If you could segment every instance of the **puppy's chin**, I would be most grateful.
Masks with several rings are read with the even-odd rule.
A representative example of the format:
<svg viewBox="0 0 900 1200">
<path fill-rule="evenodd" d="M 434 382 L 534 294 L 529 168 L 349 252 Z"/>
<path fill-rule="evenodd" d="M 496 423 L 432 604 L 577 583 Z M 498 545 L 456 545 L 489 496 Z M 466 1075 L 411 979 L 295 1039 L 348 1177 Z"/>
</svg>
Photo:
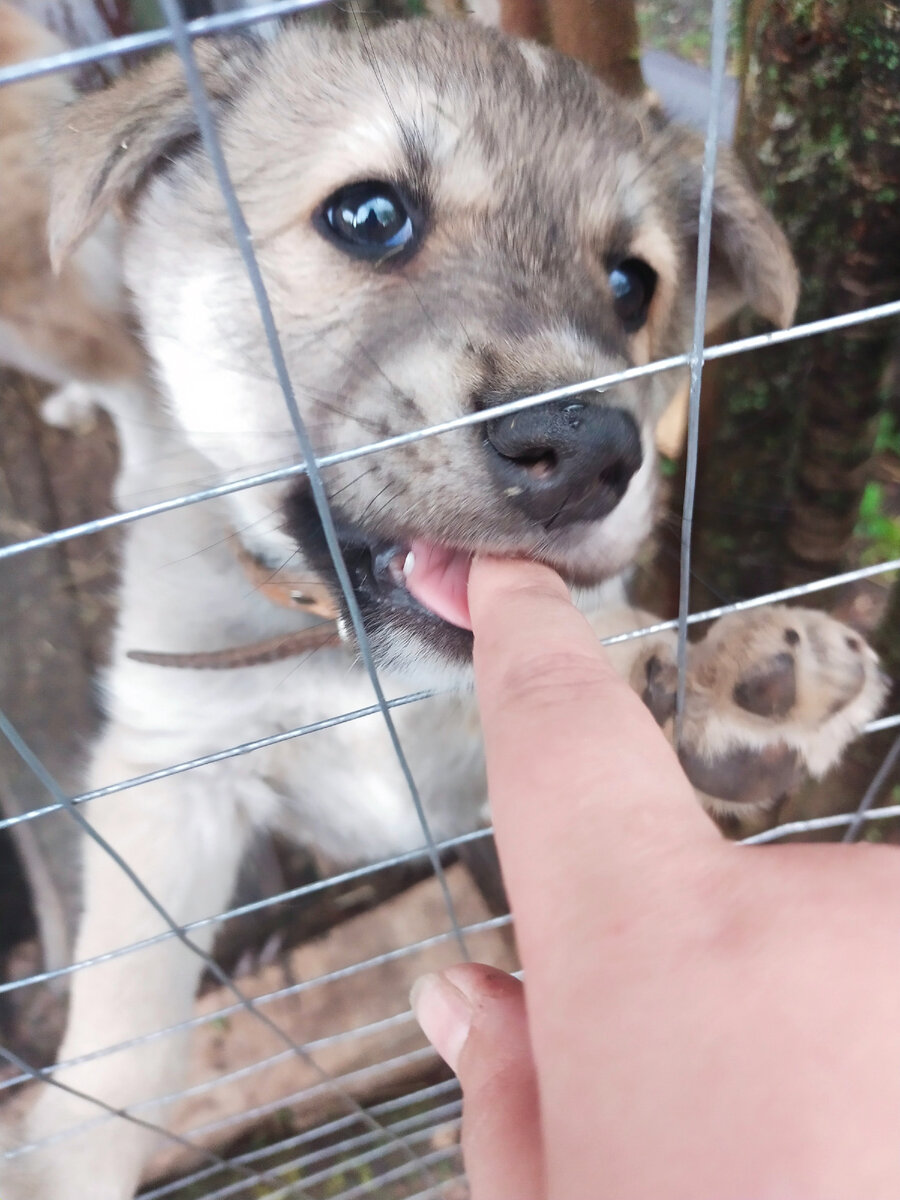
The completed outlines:
<svg viewBox="0 0 900 1200">
<path fill-rule="evenodd" d="M 361 605 L 364 623 L 375 662 L 379 670 L 388 673 L 408 690 L 471 690 L 474 682 L 472 663 L 473 635 L 469 632 L 434 618 L 430 620 L 419 620 L 408 615 L 383 615 Z M 348 620 L 341 620 L 342 630 L 346 629 L 354 642 Z"/>
</svg>

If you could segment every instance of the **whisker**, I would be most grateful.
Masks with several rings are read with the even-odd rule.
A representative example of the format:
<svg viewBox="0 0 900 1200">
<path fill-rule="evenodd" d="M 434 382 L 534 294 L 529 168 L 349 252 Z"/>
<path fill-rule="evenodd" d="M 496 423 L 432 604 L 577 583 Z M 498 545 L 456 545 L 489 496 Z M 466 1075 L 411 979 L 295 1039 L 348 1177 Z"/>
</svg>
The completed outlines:
<svg viewBox="0 0 900 1200">
<path fill-rule="evenodd" d="M 172 491 L 198 490 L 208 487 L 215 487 L 223 483 L 232 472 L 221 471 L 217 473 L 184 478 L 154 487 L 131 490 L 121 495 L 120 500 L 130 502 L 144 498 L 149 502 L 155 497 L 163 496 Z M 268 460 L 255 460 L 240 467 L 241 472 L 261 473 L 268 470 L 289 466 L 297 461 L 295 455 L 284 455 Z M 152 460 L 154 465 L 163 463 L 179 456 L 171 455 Z"/>
<path fill-rule="evenodd" d="M 370 511 L 376 502 L 392 485 L 392 481 L 388 481 L 376 494 L 368 503 L 359 518 L 359 524 L 361 524 L 369 517 Z M 377 516 L 392 500 L 396 498 L 396 494 L 393 494 L 386 502 L 374 515 Z"/>
<path fill-rule="evenodd" d="M 359 482 L 363 478 L 377 470 L 377 466 L 373 465 L 366 470 L 362 472 L 353 479 L 339 488 L 329 493 L 328 497 L 330 502 L 332 502 L 345 491 Z"/>
</svg>

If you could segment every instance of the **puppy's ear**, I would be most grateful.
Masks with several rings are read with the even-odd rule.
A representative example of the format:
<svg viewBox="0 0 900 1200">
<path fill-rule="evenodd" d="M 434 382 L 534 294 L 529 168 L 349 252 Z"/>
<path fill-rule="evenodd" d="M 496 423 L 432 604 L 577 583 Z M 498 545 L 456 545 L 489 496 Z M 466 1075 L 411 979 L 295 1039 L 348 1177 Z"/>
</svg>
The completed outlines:
<svg viewBox="0 0 900 1200">
<path fill-rule="evenodd" d="M 720 324 L 745 304 L 782 329 L 792 323 L 799 291 L 798 273 L 786 237 L 757 198 L 738 160 L 727 147 L 719 146 L 713 198 L 708 297 L 707 329 Z M 660 129 L 660 161 L 672 174 L 672 193 L 678 197 L 679 214 L 689 262 L 695 263 L 702 179 L 703 141 L 696 134 L 675 125 Z"/>
<path fill-rule="evenodd" d="M 48 230 L 51 259 L 57 270 L 80 241 L 90 232 L 107 210 L 114 208 L 123 213 L 153 174 L 198 143 L 199 129 L 180 59 L 173 53 L 165 53 L 121 79 L 110 88 L 84 98 L 60 111 L 51 139 L 52 190 Z M 214 43 L 203 40 L 195 43 L 195 54 L 213 111 L 227 105 L 245 80 L 257 52 L 248 38 Z"/>
</svg>

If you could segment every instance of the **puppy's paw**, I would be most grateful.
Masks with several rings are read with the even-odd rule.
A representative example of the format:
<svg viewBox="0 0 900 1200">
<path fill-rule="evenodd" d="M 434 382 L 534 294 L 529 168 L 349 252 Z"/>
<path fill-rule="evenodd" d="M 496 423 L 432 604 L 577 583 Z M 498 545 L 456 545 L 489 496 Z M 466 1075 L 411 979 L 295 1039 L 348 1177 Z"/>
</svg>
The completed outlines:
<svg viewBox="0 0 900 1200">
<path fill-rule="evenodd" d="M 878 711 L 888 690 L 875 653 L 856 632 L 825 614 L 814 610 L 772 607 L 733 614 L 716 622 L 704 640 L 689 647 L 683 735 L 677 752 L 705 807 L 726 832 L 745 832 L 773 821 L 786 797 L 811 777 L 818 778 L 838 762 L 845 748 Z M 641 658 L 632 680 L 659 723 L 670 731 L 673 724 L 677 675 L 674 648 L 670 641 L 653 643 Z"/>
<path fill-rule="evenodd" d="M 80 433 L 87 432 L 96 425 L 97 411 L 100 404 L 96 390 L 86 384 L 76 381 L 72 381 L 49 394 L 40 406 L 41 416 L 45 423 L 71 432 Z"/>
</svg>

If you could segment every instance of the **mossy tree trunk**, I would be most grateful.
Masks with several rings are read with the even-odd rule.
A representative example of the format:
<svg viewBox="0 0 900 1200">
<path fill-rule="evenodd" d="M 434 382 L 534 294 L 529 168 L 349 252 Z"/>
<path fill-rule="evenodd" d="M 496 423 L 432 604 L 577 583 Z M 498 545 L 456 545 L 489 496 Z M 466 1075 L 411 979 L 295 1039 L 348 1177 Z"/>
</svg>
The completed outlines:
<svg viewBox="0 0 900 1200">
<path fill-rule="evenodd" d="M 892 347 L 892 326 L 883 322 L 858 326 L 845 334 L 828 336 L 815 348 L 798 451 L 786 544 L 800 573 L 838 570 L 854 527 L 874 438 L 873 418 L 879 410 L 879 391 Z M 838 247 L 828 299 L 831 312 L 842 313 L 900 298 L 900 3 L 858 3 L 850 23 L 862 76 L 848 143 L 848 189 L 849 241 Z"/>
<path fill-rule="evenodd" d="M 900 293 L 900 5 L 879 0 L 749 0 L 744 12 L 743 89 L 735 144 L 762 194 L 786 230 L 797 258 L 803 283 L 798 321 L 864 308 Z M 711 379 L 716 402 L 703 456 L 702 486 L 697 516 L 697 570 L 719 595 L 744 595 L 832 571 L 841 565 L 855 521 L 873 443 L 880 384 L 892 334 L 890 322 L 880 322 L 722 363 Z M 746 317 L 736 331 L 741 335 L 754 327 Z"/>
<path fill-rule="evenodd" d="M 881 657 L 883 669 L 890 675 L 894 682 L 893 697 L 895 702 L 900 701 L 900 579 L 896 579 L 892 585 L 887 604 L 877 633 L 874 639 L 874 645 Z M 888 711 L 895 711 L 894 707 L 889 707 Z"/>
</svg>

